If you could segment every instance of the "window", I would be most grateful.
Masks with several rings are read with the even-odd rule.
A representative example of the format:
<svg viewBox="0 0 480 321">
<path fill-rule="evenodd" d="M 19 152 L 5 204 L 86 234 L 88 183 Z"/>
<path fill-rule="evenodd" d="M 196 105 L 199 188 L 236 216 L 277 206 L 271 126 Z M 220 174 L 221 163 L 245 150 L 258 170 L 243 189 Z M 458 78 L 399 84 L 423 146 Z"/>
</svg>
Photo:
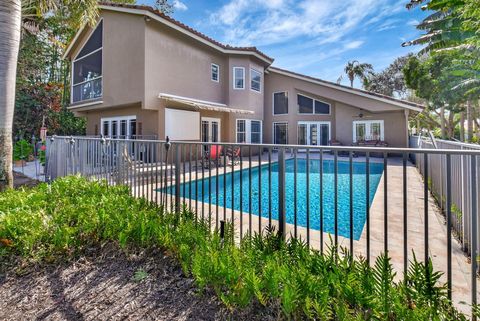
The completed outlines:
<svg viewBox="0 0 480 321">
<path fill-rule="evenodd" d="M 238 119 L 237 124 L 236 133 L 237 143 L 249 143 L 258 144 L 262 143 L 262 121 L 258 120 L 254 120 Z"/>
<path fill-rule="evenodd" d="M 261 142 L 261 121 L 253 120 L 250 123 L 250 142 L 256 144 L 260 144 Z"/>
<path fill-rule="evenodd" d="M 298 109 L 298 113 L 301 114 L 312 114 L 329 115 L 330 113 L 330 104 L 317 100 L 315 100 L 306 96 L 298 94 L 297 97 Z"/>
<path fill-rule="evenodd" d="M 251 85 L 251 89 L 255 91 L 260 92 L 261 90 L 261 79 L 262 73 L 254 69 L 251 69 L 250 71 Z"/>
<path fill-rule="evenodd" d="M 245 68 L 241 67 L 235 67 L 233 68 L 234 74 L 234 89 L 244 89 L 245 87 Z"/>
<path fill-rule="evenodd" d="M 298 123 L 298 145 L 312 145 L 316 146 L 323 145 L 323 146 L 328 145 L 330 138 L 330 122 L 308 122 L 302 121 Z"/>
<path fill-rule="evenodd" d="M 101 20 L 77 56 L 72 63 L 72 103 L 98 98 L 102 96 L 102 44 L 103 20 Z"/>
<path fill-rule="evenodd" d="M 217 82 L 219 82 L 219 66 L 215 64 L 212 63 L 211 66 L 211 80 Z"/>
<path fill-rule="evenodd" d="M 236 137 L 237 143 L 246 143 L 246 120 L 237 120 L 237 132 Z"/>
<path fill-rule="evenodd" d="M 353 141 L 356 142 L 370 140 L 384 140 L 384 124 L 383 120 L 370 120 L 366 121 L 353 121 Z"/>
<path fill-rule="evenodd" d="M 287 144 L 288 142 L 288 123 L 284 122 L 279 122 L 277 123 L 273 123 L 273 127 L 274 133 L 273 132 L 274 140 L 274 144 Z"/>
<path fill-rule="evenodd" d="M 114 138 L 122 138 L 120 139 L 134 137 L 136 134 L 136 116 L 121 116 L 120 117 L 116 117 L 104 118 L 101 119 L 102 127 L 101 135 Z"/>
<path fill-rule="evenodd" d="M 277 115 L 288 114 L 288 93 L 286 92 L 276 92 L 278 93 L 273 93 L 273 111 L 274 115 Z"/>
</svg>

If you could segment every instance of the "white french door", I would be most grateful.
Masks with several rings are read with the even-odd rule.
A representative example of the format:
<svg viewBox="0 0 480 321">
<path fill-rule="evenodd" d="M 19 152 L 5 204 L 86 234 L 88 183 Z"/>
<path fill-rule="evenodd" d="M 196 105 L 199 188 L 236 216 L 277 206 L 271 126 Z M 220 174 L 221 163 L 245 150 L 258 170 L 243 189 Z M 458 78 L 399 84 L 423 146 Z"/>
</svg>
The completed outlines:
<svg viewBox="0 0 480 321">
<path fill-rule="evenodd" d="M 136 116 L 121 116 L 117 117 L 101 118 L 101 134 L 104 136 L 114 138 L 119 138 L 123 139 L 132 137 L 136 136 Z"/>
<path fill-rule="evenodd" d="M 220 142 L 220 119 L 216 118 L 202 117 L 201 120 L 201 136 L 202 142 Z"/>
<path fill-rule="evenodd" d="M 327 146 L 330 139 L 330 122 L 306 122 L 302 121 L 298 123 L 298 145 L 304 145 Z"/>
<path fill-rule="evenodd" d="M 383 120 L 369 120 L 365 121 L 364 120 L 360 121 L 353 121 L 353 142 L 363 141 L 370 140 L 384 140 L 384 124 Z"/>
</svg>

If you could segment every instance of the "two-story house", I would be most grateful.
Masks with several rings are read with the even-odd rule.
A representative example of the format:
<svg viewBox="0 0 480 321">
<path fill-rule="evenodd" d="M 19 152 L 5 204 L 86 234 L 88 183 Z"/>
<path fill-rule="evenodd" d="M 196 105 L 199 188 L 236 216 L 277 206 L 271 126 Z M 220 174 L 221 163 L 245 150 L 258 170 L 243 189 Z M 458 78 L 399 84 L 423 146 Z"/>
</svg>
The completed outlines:
<svg viewBox="0 0 480 321">
<path fill-rule="evenodd" d="M 155 135 L 162 140 L 167 136 L 174 140 L 291 144 L 327 145 L 330 140 L 336 140 L 348 145 L 362 140 L 371 139 L 386 141 L 390 146 L 405 147 L 408 143 L 408 117 L 410 112 L 421 112 L 422 106 L 402 100 L 344 86 L 273 67 L 273 59 L 253 47 L 234 47 L 222 44 L 183 24 L 147 6 L 111 4 L 101 4 L 98 23 L 93 27 L 86 26 L 79 31 L 64 54 L 71 60 L 71 110 L 87 119 L 87 134 L 120 137 L 139 135 Z"/>
</svg>

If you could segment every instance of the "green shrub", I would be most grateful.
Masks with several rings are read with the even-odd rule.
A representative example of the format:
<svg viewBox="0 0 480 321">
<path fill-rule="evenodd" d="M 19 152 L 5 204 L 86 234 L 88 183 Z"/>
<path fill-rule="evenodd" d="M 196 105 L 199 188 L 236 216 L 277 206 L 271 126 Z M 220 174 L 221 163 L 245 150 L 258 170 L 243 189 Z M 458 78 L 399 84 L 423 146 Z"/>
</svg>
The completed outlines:
<svg viewBox="0 0 480 321">
<path fill-rule="evenodd" d="M 208 222 L 195 221 L 195 215 L 185 209 L 179 214 L 165 214 L 159 206 L 131 197 L 126 187 L 109 187 L 105 182 L 89 182 L 76 176 L 55 180 L 50 186 L 45 184 L 29 190 L 11 190 L 0 194 L 0 259 L 14 255 L 37 260 L 50 259 L 75 254 L 87 247 L 105 242 L 118 242 L 119 246 L 162 247 L 179 261 L 185 274 L 194 278 L 200 290 L 213 289 L 224 304 L 232 309 L 245 307 L 255 302 L 290 320 L 308 319 L 329 320 L 466 320 L 465 316 L 458 313 L 448 299 L 446 287 L 439 282 L 440 273 L 434 272 L 430 261 L 428 267 L 413 256 L 407 276 L 407 282 L 396 282 L 390 259 L 384 255 L 379 257 L 371 268 L 363 258 L 353 260 L 346 250 L 337 251 L 333 246 L 323 255 L 309 249 L 305 243 L 295 240 L 285 243 L 272 228 L 262 236 L 256 235 L 246 238 L 239 244 L 235 244 L 232 225 L 227 227 L 225 239 L 221 239 L 218 232 L 210 233 Z M 146 276 L 139 273 L 139 280 Z"/>
<path fill-rule="evenodd" d="M 16 161 L 23 160 L 27 160 L 29 156 L 33 154 L 33 148 L 32 144 L 29 143 L 25 140 L 23 139 L 16 142 L 13 149 L 13 159 Z"/>
</svg>

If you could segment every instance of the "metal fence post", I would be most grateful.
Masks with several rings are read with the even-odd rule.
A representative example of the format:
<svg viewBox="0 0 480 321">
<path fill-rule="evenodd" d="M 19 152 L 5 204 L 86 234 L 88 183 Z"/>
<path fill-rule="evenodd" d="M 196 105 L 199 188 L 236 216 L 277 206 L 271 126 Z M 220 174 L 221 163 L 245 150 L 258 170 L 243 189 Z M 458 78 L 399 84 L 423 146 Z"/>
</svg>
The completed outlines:
<svg viewBox="0 0 480 321">
<path fill-rule="evenodd" d="M 477 173 L 476 156 L 472 154 L 471 159 L 471 220 L 471 235 L 470 233 L 471 241 L 471 272 L 472 294 L 472 307 L 475 307 L 477 304 L 477 261 L 478 260 L 477 253 L 477 222 L 478 224 L 477 217 Z M 472 320 L 475 321 L 478 319 L 473 315 Z"/>
<path fill-rule="evenodd" d="M 285 148 L 283 147 L 278 149 L 278 176 L 279 174 L 278 183 L 278 190 L 279 194 L 278 203 L 278 211 L 279 229 L 279 233 L 284 240 L 286 237 L 286 224 L 285 201 Z"/>
<path fill-rule="evenodd" d="M 180 178 L 181 154 L 181 149 L 179 144 L 176 144 L 175 147 L 175 199 L 175 210 L 177 214 L 180 212 Z"/>
</svg>

